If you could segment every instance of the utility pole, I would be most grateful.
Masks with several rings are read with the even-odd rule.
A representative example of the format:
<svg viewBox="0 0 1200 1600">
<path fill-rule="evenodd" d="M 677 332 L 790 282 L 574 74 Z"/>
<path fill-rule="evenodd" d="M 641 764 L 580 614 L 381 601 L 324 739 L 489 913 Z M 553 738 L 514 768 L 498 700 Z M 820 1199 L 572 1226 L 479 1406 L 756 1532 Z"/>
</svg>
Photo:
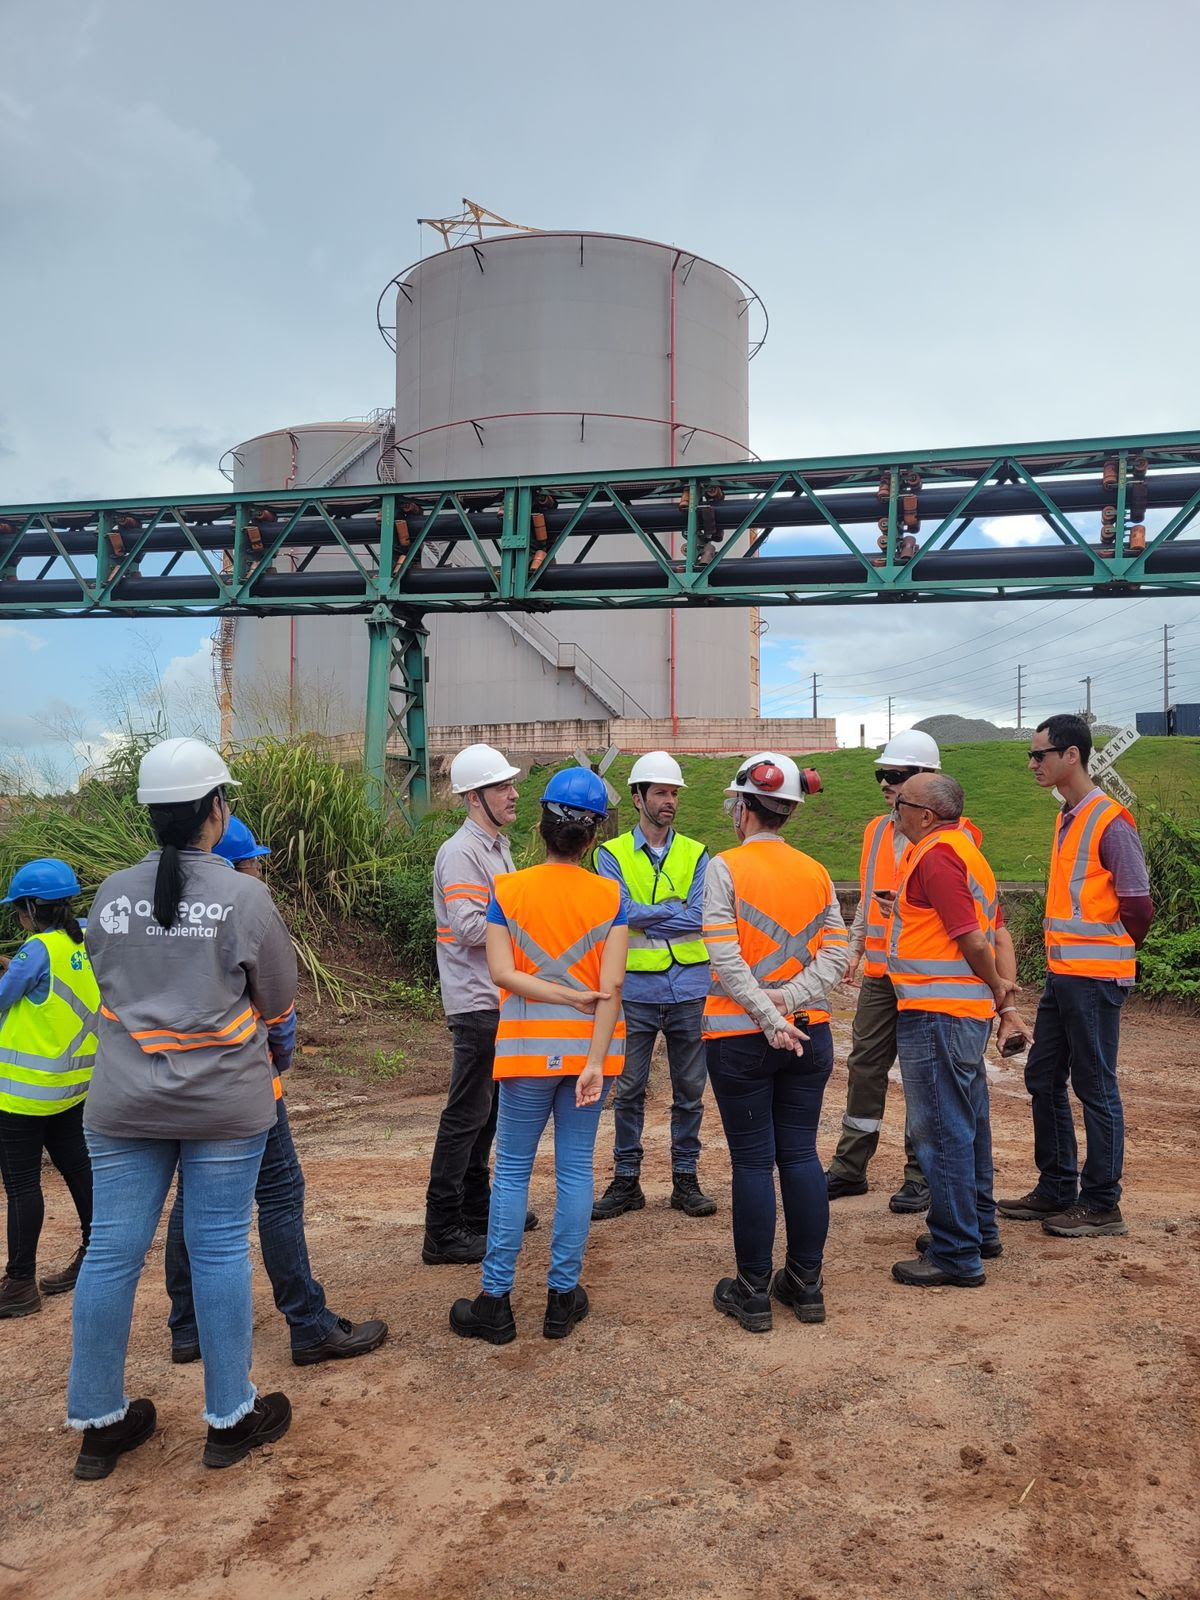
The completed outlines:
<svg viewBox="0 0 1200 1600">
<path fill-rule="evenodd" d="M 892 736 L 893 726 L 893 696 L 889 695 L 887 698 L 887 722 L 888 738 L 890 742 Z"/>
<path fill-rule="evenodd" d="M 814 672 L 812 675 L 812 716 L 815 720 L 818 715 L 818 675 Z"/>
<path fill-rule="evenodd" d="M 1016 691 L 1017 695 L 1016 706 L 1017 730 L 1021 730 L 1022 724 L 1023 696 L 1023 678 L 1024 666 L 1019 664 L 1016 669 L 1017 675 Z"/>
<path fill-rule="evenodd" d="M 1170 701 L 1170 683 L 1169 626 L 1164 624 L 1163 630 L 1163 712 L 1165 716 L 1169 713 Z"/>
<path fill-rule="evenodd" d="M 1092 677 L 1093 676 L 1089 675 L 1079 680 L 1086 685 L 1086 698 L 1085 717 L 1090 725 L 1092 718 L 1092 697 L 1091 693 Z"/>
</svg>

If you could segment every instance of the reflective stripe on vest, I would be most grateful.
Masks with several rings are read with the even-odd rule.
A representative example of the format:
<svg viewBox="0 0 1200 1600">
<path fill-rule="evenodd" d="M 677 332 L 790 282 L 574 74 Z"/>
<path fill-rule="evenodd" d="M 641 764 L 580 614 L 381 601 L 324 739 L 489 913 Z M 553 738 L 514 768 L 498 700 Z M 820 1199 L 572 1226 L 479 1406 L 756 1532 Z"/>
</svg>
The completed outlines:
<svg viewBox="0 0 1200 1600">
<path fill-rule="evenodd" d="M 973 1018 L 990 1018 L 994 1013 L 994 998 L 990 987 L 977 977 L 933 908 L 914 906 L 907 891 L 916 865 L 938 844 L 948 845 L 962 861 L 981 931 L 994 951 L 998 899 L 994 877 L 971 832 L 961 827 L 938 829 L 907 851 L 900 865 L 900 879 L 890 920 L 887 970 L 895 991 L 898 1010 L 920 1010 Z"/>
<path fill-rule="evenodd" d="M 873 820 L 864 831 L 859 874 L 861 902 L 863 913 L 863 943 L 862 970 L 866 976 L 883 977 L 887 970 L 887 922 L 874 896 L 875 889 L 894 890 L 897 875 L 893 816 L 889 813 Z"/>
<path fill-rule="evenodd" d="M 665 857 L 658 866 L 646 848 L 636 848 L 631 830 L 616 837 L 599 847 L 608 851 L 616 861 L 631 897 L 636 902 L 647 906 L 673 895 L 686 902 L 700 861 L 705 856 L 705 845 L 675 832 Z M 627 971 L 650 972 L 666 971 L 674 964 L 686 966 L 705 964 L 709 958 L 703 939 L 669 940 L 630 926 Z"/>
<path fill-rule="evenodd" d="M 45 1000 L 37 1003 L 24 996 L 6 1012 L 0 1024 L 0 1109 L 24 1115 L 46 1115 L 65 1110 L 85 1098 L 94 1063 L 99 995 L 86 950 L 61 929 L 32 935 L 45 948 L 50 966 L 50 984 Z"/>
<path fill-rule="evenodd" d="M 844 929 L 825 931 L 825 915 L 835 898 L 832 883 L 824 867 L 809 856 L 781 842 L 746 843 L 719 856 L 729 869 L 735 894 L 736 923 L 705 926 L 705 937 L 714 945 L 735 936 L 743 959 L 758 983 L 765 988 L 779 987 L 806 969 L 825 945 L 848 942 Z M 724 992 L 715 968 L 706 1002 L 702 1030 L 705 1039 L 761 1032 L 758 1023 Z M 812 1023 L 829 1022 L 829 1010 L 809 1007 L 806 1012 Z"/>
<path fill-rule="evenodd" d="M 1112 878 L 1100 861 L 1100 844 L 1107 827 L 1119 818 L 1136 827 L 1130 813 L 1109 797 L 1099 793 L 1086 803 L 1064 831 L 1062 816 L 1056 820 L 1044 923 L 1048 967 L 1052 972 L 1098 979 L 1133 979 L 1136 971 L 1136 953 L 1133 941 L 1119 920 L 1119 901 Z"/>
<path fill-rule="evenodd" d="M 620 907 L 620 889 L 615 882 L 572 867 L 550 865 L 497 876 L 493 890 L 506 921 L 517 969 L 580 992 L 599 990 L 603 946 Z M 493 1073 L 494 1077 L 578 1075 L 585 1067 L 593 1033 L 593 1017 L 567 1004 L 530 1001 L 502 989 Z M 605 1076 L 620 1074 L 624 1064 L 624 1021 L 619 1020 L 603 1064 Z"/>
</svg>

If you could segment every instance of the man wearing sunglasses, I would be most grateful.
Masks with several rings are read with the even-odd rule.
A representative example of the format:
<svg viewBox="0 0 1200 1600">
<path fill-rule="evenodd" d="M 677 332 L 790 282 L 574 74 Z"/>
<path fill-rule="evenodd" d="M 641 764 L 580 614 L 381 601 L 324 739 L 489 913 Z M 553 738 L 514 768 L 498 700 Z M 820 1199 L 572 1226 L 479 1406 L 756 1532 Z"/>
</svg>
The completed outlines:
<svg viewBox="0 0 1200 1600">
<path fill-rule="evenodd" d="M 894 824 L 893 806 L 904 782 L 920 773 L 940 771 L 940 752 L 933 738 L 914 728 L 895 735 L 879 754 L 875 774 L 888 812 L 872 820 L 865 828 L 860 859 L 860 900 L 850 931 L 850 963 L 844 982 L 853 983 L 861 961 L 863 973 L 853 1025 L 852 1044 L 847 1063 L 848 1087 L 840 1141 L 826 1177 L 830 1200 L 868 1192 L 867 1169 L 879 1143 L 890 1071 L 896 1059 L 896 998 L 886 968 L 887 925 L 899 864 L 909 842 Z M 928 1208 L 931 1196 L 906 1124 L 904 1181 L 888 1203 L 895 1213 L 920 1213 Z"/>
<path fill-rule="evenodd" d="M 1119 1207 L 1124 1147 L 1123 1109 L 1117 1079 L 1120 1011 L 1136 976 L 1136 955 L 1155 916 L 1145 861 L 1132 815 L 1093 784 L 1087 770 L 1092 748 L 1091 730 L 1083 717 L 1063 713 L 1040 723 L 1030 743 L 1029 768 L 1042 789 L 1057 789 L 1064 803 L 1055 823 L 1045 917 L 1047 975 L 1024 1079 L 1031 1098 L 1037 1183 L 1028 1194 L 998 1202 L 1001 1215 L 1017 1221 L 1040 1221 L 1046 1232 L 1064 1238 L 1096 1238 L 1128 1232 Z M 1087 1148 L 1081 1174 L 1067 1082 L 1081 1103 Z"/>
<path fill-rule="evenodd" d="M 979 846 L 979 830 L 963 823 L 963 791 L 957 781 L 942 773 L 922 773 L 907 781 L 896 801 L 898 829 L 910 843 L 901 868 L 887 935 L 887 964 L 897 1003 L 897 1045 L 911 1135 L 931 1189 L 927 1232 L 917 1239 L 918 1258 L 894 1263 L 891 1276 L 902 1285 L 920 1287 L 977 1287 L 986 1281 L 981 1260 L 1001 1255 L 992 1185 L 990 1117 L 984 1054 L 995 1014 L 1009 1032 L 1029 1033 L 1011 1002 L 1016 989 L 1016 964 L 1011 939 L 1003 925 L 994 875 Z"/>
</svg>

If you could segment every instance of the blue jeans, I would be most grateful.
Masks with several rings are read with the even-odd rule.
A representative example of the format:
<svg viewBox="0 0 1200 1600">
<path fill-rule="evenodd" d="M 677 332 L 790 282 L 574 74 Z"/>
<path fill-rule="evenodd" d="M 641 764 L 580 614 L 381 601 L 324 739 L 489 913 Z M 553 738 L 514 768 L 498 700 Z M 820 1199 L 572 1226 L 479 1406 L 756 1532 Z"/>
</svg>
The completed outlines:
<svg viewBox="0 0 1200 1600">
<path fill-rule="evenodd" d="M 1036 1192 L 1066 1208 L 1078 1199 L 1090 1209 L 1110 1209 L 1120 1204 L 1124 1146 L 1124 1116 L 1116 1075 L 1121 1010 L 1129 991 L 1113 981 L 1050 973 L 1036 1013 L 1035 1039 L 1026 1063 L 1025 1082 L 1032 1099 L 1035 1161 L 1040 1174 Z M 1068 1081 L 1082 1107 L 1087 1156 L 1080 1178 L 1075 1128 L 1067 1092 Z"/>
<path fill-rule="evenodd" d="M 272 1289 L 276 1306 L 289 1323 L 292 1350 L 301 1350 L 321 1343 L 337 1323 L 336 1315 L 328 1309 L 322 1285 L 314 1278 L 309 1261 L 304 1224 L 304 1177 L 291 1135 L 285 1100 L 277 1101 L 277 1123 L 268 1131 L 255 1191 L 262 1258 Z M 168 1222 L 165 1256 L 166 1285 L 172 1304 L 169 1322 L 174 1347 L 198 1343 L 191 1270 L 185 1237 L 184 1186 L 181 1172 Z"/>
<path fill-rule="evenodd" d="M 68 1425 L 80 1430 L 121 1420 L 130 1404 L 124 1392 L 124 1370 L 136 1288 L 177 1166 L 185 1179 L 189 1198 L 184 1227 L 192 1268 L 199 1337 L 204 1362 L 205 1422 L 214 1427 L 231 1427 L 252 1409 L 256 1391 L 249 1378 L 252 1332 L 251 1277 L 248 1239 L 254 1193 L 267 1133 L 227 1141 L 119 1139 L 87 1131 L 93 1177 L 93 1218 L 91 1238 L 74 1294 L 72 1354 L 68 1386 Z"/>
<path fill-rule="evenodd" d="M 551 1116 L 554 1122 L 556 1200 L 551 1240 L 548 1286 L 566 1292 L 579 1283 L 594 1197 L 593 1156 L 600 1115 L 610 1080 L 606 1078 L 598 1102 L 580 1109 L 575 1103 L 577 1076 L 506 1078 L 500 1080 L 494 1168 L 486 1253 L 482 1269 L 482 1290 L 491 1295 L 502 1295 L 512 1290 L 517 1259 L 523 1240 L 530 1178 L 538 1144 Z"/>
<path fill-rule="evenodd" d="M 701 1148 L 700 1139 L 706 1071 L 705 1050 L 701 1032 L 704 998 L 657 1005 L 624 999 L 622 1008 L 626 1027 L 625 1065 L 613 1096 L 615 1126 L 614 1169 L 616 1177 L 638 1177 L 643 1159 L 642 1136 L 646 1095 L 653 1049 L 660 1031 L 665 1038 L 672 1089 L 671 1126 L 672 1171 L 695 1174 Z"/>
<path fill-rule="evenodd" d="M 997 1241 L 988 1091 L 984 1055 L 991 1028 L 990 1020 L 958 1017 L 936 1012 L 902 1010 L 898 1013 L 897 1044 L 910 1133 L 932 1197 L 926 1224 L 932 1241 L 925 1259 L 945 1271 L 970 1276 L 981 1271 L 980 1245 Z"/>
<path fill-rule="evenodd" d="M 786 1228 L 788 1261 L 808 1271 L 821 1266 L 829 1219 L 827 1184 L 815 1144 L 824 1091 L 832 1070 L 834 1051 L 829 1024 L 810 1024 L 803 1055 L 773 1048 L 761 1032 L 707 1041 L 708 1072 L 728 1142 L 732 1168 L 732 1227 L 738 1273 L 755 1286 L 763 1286 L 771 1275 L 776 1220 L 775 1167 L 778 1171 Z"/>
</svg>

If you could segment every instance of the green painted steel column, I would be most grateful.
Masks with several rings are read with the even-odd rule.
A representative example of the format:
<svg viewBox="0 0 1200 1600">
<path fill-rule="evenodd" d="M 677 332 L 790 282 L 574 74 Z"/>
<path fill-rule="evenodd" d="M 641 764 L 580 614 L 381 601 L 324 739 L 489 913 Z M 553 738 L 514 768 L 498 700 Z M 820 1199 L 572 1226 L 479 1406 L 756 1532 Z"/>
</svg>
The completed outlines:
<svg viewBox="0 0 1200 1600">
<path fill-rule="evenodd" d="M 393 643 L 399 625 L 385 606 L 377 606 L 367 622 L 369 645 L 367 680 L 364 765 L 371 805 L 378 810 L 383 808 L 387 792 L 386 771 L 386 750 L 389 727 L 389 701 Z"/>
<path fill-rule="evenodd" d="M 425 631 L 420 613 L 404 611 L 398 616 L 385 605 L 377 605 L 367 620 L 369 643 L 364 751 L 364 767 L 372 806 L 383 810 L 390 794 L 410 824 L 414 824 L 421 810 L 428 804 L 429 784 L 425 687 Z M 389 785 L 387 766 L 389 737 L 397 732 L 406 748 L 399 760 L 403 770 L 398 786 Z"/>
</svg>

